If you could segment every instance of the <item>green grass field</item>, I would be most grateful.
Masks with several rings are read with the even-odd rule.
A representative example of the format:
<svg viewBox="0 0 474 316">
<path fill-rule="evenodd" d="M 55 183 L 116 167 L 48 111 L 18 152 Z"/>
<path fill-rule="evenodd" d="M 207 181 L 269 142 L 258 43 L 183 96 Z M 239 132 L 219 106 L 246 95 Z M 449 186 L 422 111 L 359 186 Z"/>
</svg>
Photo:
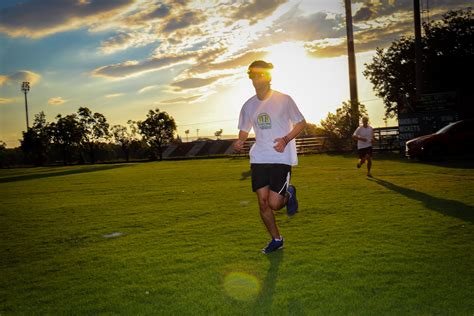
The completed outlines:
<svg viewBox="0 0 474 316">
<path fill-rule="evenodd" d="M 294 218 L 287 218 L 283 209 L 275 214 L 286 243 L 283 250 L 267 256 L 259 253 L 269 238 L 259 217 L 255 194 L 251 192 L 248 159 L 224 159 L 0 170 L 0 269 L 0 315 L 50 314 L 257 315 L 474 315 L 474 162 L 431 165 L 412 162 L 388 156 L 376 156 L 373 169 L 374 179 L 366 179 L 364 170 L 357 170 L 355 157 L 315 155 L 300 157 L 300 165 L 294 168 L 292 181 L 298 189 L 300 211 Z"/>
</svg>

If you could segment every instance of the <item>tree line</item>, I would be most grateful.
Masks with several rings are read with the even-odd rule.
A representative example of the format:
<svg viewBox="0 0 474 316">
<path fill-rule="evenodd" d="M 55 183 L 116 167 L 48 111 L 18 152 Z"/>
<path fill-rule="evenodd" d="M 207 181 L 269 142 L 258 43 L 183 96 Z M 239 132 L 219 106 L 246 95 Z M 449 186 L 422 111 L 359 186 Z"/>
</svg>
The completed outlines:
<svg viewBox="0 0 474 316">
<path fill-rule="evenodd" d="M 123 157 L 128 163 L 133 153 L 135 159 L 162 159 L 164 145 L 169 143 L 180 141 L 179 137 L 175 139 L 176 123 L 172 116 L 158 109 L 149 110 L 145 120 L 141 121 L 128 121 L 127 126 L 119 125 L 110 126 L 105 116 L 97 112 L 93 113 L 88 107 L 80 107 L 77 112 L 65 116 L 58 114 L 53 122 L 47 122 L 44 112 L 36 113 L 32 126 L 22 133 L 21 145 L 15 152 L 11 152 L 9 158 L 4 143 L 0 141 L 0 165 L 23 164 L 32 164 L 40 166 L 61 160 L 64 165 L 75 163 L 95 163 L 99 157 L 101 161 L 108 160 L 116 160 Z M 120 148 L 121 154 L 116 151 Z"/>
<path fill-rule="evenodd" d="M 15 165 L 30 165 L 41 166 L 60 162 L 65 165 L 91 163 L 124 160 L 128 162 L 132 159 L 137 160 L 162 160 L 164 151 L 169 144 L 178 144 L 182 142 L 181 138 L 175 135 L 177 127 L 174 118 L 167 113 L 158 109 L 150 110 L 143 121 L 128 120 L 126 125 L 110 125 L 104 115 L 97 112 L 93 113 L 88 107 L 80 107 L 77 112 L 65 116 L 58 114 L 53 122 L 47 122 L 44 112 L 36 113 L 32 126 L 23 135 L 19 148 L 7 149 L 4 142 L 0 141 L 0 168 Z M 352 133 L 347 122 L 351 121 L 351 109 L 350 102 L 344 102 L 341 108 L 337 109 L 335 114 L 329 113 L 327 118 L 321 121 L 321 126 L 309 122 L 299 137 L 316 136 L 325 136 L 334 150 L 341 150 L 348 147 Z M 367 114 L 364 105 L 360 104 L 360 116 Z M 214 132 L 215 139 L 220 139 L 223 129 Z"/>
</svg>

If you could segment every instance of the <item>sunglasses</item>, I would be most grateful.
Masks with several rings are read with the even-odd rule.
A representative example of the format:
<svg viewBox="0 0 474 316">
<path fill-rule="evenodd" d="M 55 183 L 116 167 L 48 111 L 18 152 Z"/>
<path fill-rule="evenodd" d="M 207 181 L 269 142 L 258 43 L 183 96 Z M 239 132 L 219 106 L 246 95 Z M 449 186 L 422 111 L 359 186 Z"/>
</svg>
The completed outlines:
<svg viewBox="0 0 474 316">
<path fill-rule="evenodd" d="M 247 72 L 249 79 L 257 79 L 261 78 L 265 76 L 267 76 L 270 74 L 267 72 L 257 72 L 249 71 Z"/>
</svg>

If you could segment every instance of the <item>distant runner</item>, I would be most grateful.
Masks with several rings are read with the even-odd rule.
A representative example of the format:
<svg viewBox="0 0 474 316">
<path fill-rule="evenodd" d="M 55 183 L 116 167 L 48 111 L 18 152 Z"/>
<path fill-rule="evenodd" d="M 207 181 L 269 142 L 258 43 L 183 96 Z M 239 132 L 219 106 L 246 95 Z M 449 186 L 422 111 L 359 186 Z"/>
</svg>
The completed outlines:
<svg viewBox="0 0 474 316">
<path fill-rule="evenodd" d="M 359 160 L 357 164 L 357 168 L 360 168 L 367 160 L 367 177 L 372 177 L 371 171 L 372 163 L 372 146 L 374 139 L 374 135 L 373 128 L 367 124 L 369 120 L 368 117 L 363 117 L 362 120 L 363 125 L 358 127 L 355 131 L 353 135 L 353 139 L 357 141 Z"/>
</svg>

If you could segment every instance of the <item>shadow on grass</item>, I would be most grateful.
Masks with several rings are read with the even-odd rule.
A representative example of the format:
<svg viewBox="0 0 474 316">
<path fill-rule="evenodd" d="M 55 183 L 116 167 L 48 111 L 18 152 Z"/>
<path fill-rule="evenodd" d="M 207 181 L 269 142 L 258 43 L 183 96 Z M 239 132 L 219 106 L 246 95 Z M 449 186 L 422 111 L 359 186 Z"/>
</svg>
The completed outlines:
<svg viewBox="0 0 474 316">
<path fill-rule="evenodd" d="M 445 215 L 457 218 L 467 222 L 474 223 L 474 207 L 468 205 L 458 201 L 451 200 L 434 197 L 425 193 L 402 187 L 381 179 L 373 178 L 368 179 L 388 189 L 403 195 L 414 200 L 417 200 L 423 203 L 427 208 Z"/>
<path fill-rule="evenodd" d="M 409 159 L 397 152 L 383 151 L 378 152 L 374 152 L 373 157 L 374 162 L 381 161 L 394 161 L 402 163 L 411 164 L 421 164 L 441 167 L 457 169 L 474 169 L 474 155 L 472 154 L 446 156 L 434 158 L 430 160 Z M 329 153 L 328 156 L 337 156 L 353 160 L 357 163 L 358 157 L 356 151 L 351 153 Z"/>
<path fill-rule="evenodd" d="M 240 180 L 243 181 L 241 180 L 245 180 L 251 176 L 251 170 L 247 170 L 249 171 L 242 172 Z"/>
<path fill-rule="evenodd" d="M 81 168 L 61 171 L 55 172 L 44 173 L 32 174 L 27 174 L 15 176 L 0 178 L 0 183 L 16 182 L 19 181 L 32 180 L 52 177 L 69 175 L 85 173 L 98 171 L 109 170 L 124 167 L 129 165 L 108 165 L 106 166 L 98 166 Z"/>
<path fill-rule="evenodd" d="M 262 288 L 258 297 L 255 303 L 253 310 L 258 312 L 254 315 L 271 314 L 272 302 L 275 291 L 276 282 L 278 277 L 278 271 L 280 264 L 283 259 L 284 250 L 280 250 L 264 256 L 270 261 L 270 266 L 262 285 Z"/>
</svg>

